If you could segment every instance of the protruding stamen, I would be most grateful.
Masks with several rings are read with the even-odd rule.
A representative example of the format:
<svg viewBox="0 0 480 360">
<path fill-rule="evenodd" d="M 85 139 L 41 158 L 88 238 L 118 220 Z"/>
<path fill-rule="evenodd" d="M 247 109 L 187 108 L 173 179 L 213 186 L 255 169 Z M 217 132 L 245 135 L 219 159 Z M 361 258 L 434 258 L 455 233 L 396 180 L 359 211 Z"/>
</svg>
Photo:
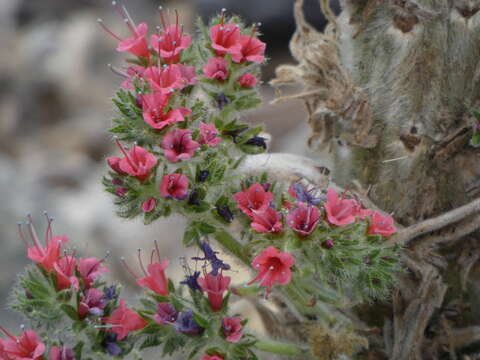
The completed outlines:
<svg viewBox="0 0 480 360">
<path fill-rule="evenodd" d="M 127 78 L 129 77 L 128 74 L 125 73 L 115 67 L 111 64 L 107 64 L 107 65 L 111 71 L 115 74 L 125 78 Z"/>
<path fill-rule="evenodd" d="M 12 334 L 2 327 L 0 325 L 0 331 L 1 331 L 8 337 L 13 340 L 16 340 L 16 337 L 12 335 Z"/>
<path fill-rule="evenodd" d="M 105 31 L 113 37 L 119 41 L 124 41 L 119 36 L 114 33 L 106 26 L 101 18 L 98 18 L 97 21 L 104 30 Z"/>
<path fill-rule="evenodd" d="M 27 217 L 29 221 L 26 224 L 30 235 L 35 246 L 40 252 L 43 255 L 45 255 L 45 252 L 39 241 L 37 234 L 33 225 L 32 218 L 30 214 L 28 214 Z"/>
<path fill-rule="evenodd" d="M 158 244 L 157 240 L 154 240 L 155 249 L 159 263 L 161 261 L 160 258 L 160 253 Z"/>
<path fill-rule="evenodd" d="M 137 256 L 141 269 L 146 277 L 147 275 L 148 277 L 148 274 L 143 264 L 142 258 L 141 255 L 141 251 L 143 251 L 139 248 L 138 250 L 137 248 Z"/>
<path fill-rule="evenodd" d="M 137 279 L 139 278 L 128 265 L 124 257 L 121 257 L 120 260 L 122 264 L 130 275 L 135 279 Z"/>
<path fill-rule="evenodd" d="M 130 158 L 130 157 L 120 142 L 117 136 L 115 139 L 116 144 L 124 155 L 126 159 L 129 164 L 133 169 L 138 170 L 138 167 L 134 164 Z"/>
<path fill-rule="evenodd" d="M 27 250 L 29 247 L 29 246 L 28 242 L 24 236 L 22 229 L 22 222 L 18 222 L 17 225 L 18 229 L 18 233 L 20 238 L 24 244 Z"/>
</svg>

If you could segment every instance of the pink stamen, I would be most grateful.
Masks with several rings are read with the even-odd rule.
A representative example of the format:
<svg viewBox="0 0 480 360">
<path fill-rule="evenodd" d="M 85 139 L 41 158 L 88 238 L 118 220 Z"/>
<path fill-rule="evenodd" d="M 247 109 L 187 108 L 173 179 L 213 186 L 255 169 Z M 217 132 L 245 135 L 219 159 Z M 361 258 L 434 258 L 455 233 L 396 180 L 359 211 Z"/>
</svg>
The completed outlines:
<svg viewBox="0 0 480 360">
<path fill-rule="evenodd" d="M 22 223 L 17 223 L 18 231 L 19 236 L 23 242 L 27 250 L 29 247 L 29 246 L 28 242 L 24 236 L 22 229 Z"/>
<path fill-rule="evenodd" d="M 120 260 L 127 271 L 134 279 L 138 279 L 139 277 L 139 276 L 135 274 L 131 268 L 130 268 L 126 262 L 124 257 L 121 257 Z"/>
<path fill-rule="evenodd" d="M 118 139 L 119 138 L 115 138 L 116 143 L 119 148 L 124 155 L 126 159 L 129 164 L 134 170 L 138 171 L 138 167 L 132 162 L 128 154 Z"/>
<path fill-rule="evenodd" d="M 17 338 L 7 331 L 7 330 L 0 326 L 0 331 L 1 331 L 8 337 L 13 340 L 17 340 Z"/>
<path fill-rule="evenodd" d="M 29 220 L 27 223 L 27 227 L 30 235 L 34 244 L 34 245 L 42 255 L 43 257 L 45 254 L 45 252 L 43 248 L 40 244 L 37 234 L 34 227 L 33 226 L 31 215 L 30 214 L 26 216 Z"/>
<path fill-rule="evenodd" d="M 160 257 L 160 253 L 158 244 L 156 240 L 154 240 L 155 248 L 157 256 L 159 262 L 161 261 Z"/>
<path fill-rule="evenodd" d="M 103 29 L 105 31 L 110 35 L 119 41 L 123 41 L 124 40 L 110 30 L 103 22 L 103 20 L 99 18 L 99 19 L 96 20 Z"/>
<path fill-rule="evenodd" d="M 112 72 L 117 75 L 122 77 L 127 78 L 129 77 L 128 74 L 125 73 L 115 67 L 111 64 L 107 64 L 107 65 Z"/>
<path fill-rule="evenodd" d="M 141 255 L 141 249 L 138 249 L 137 252 L 137 256 L 141 269 L 146 277 L 147 275 L 148 277 L 148 274 L 143 264 L 142 258 Z"/>
</svg>

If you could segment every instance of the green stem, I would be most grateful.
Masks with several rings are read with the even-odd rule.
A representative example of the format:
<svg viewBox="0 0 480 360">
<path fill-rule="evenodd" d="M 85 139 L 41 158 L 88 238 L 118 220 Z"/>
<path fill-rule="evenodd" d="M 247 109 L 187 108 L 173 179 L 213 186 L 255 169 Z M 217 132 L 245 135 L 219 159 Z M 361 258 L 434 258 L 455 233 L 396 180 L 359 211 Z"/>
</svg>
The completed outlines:
<svg viewBox="0 0 480 360">
<path fill-rule="evenodd" d="M 282 355 L 287 355 L 291 356 L 300 355 L 303 350 L 296 345 L 282 342 L 270 341 L 257 341 L 254 345 L 254 347 L 262 351 Z"/>
<path fill-rule="evenodd" d="M 241 260 L 245 265 L 250 266 L 250 260 L 248 256 L 244 246 L 239 242 L 231 235 L 226 231 L 222 230 L 215 233 L 215 237 L 218 242 L 227 250 Z"/>
</svg>

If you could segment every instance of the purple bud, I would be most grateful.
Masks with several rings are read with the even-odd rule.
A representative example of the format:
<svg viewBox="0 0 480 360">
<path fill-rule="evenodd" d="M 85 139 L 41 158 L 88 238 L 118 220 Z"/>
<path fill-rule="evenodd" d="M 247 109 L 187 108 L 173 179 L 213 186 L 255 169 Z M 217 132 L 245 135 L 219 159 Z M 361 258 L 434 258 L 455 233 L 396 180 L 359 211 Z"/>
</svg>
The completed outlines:
<svg viewBox="0 0 480 360">
<path fill-rule="evenodd" d="M 158 304 L 158 307 L 157 312 L 155 315 L 153 319 L 156 322 L 161 325 L 165 325 L 174 323 L 177 320 L 178 314 L 176 310 L 172 304 L 166 302 L 162 302 Z"/>
<path fill-rule="evenodd" d="M 332 239 L 328 239 L 322 243 L 322 247 L 323 247 L 327 249 L 331 249 L 334 245 L 334 243 Z"/>
<path fill-rule="evenodd" d="M 181 333 L 194 335 L 195 334 L 200 334 L 204 329 L 197 324 L 193 317 L 193 310 L 185 310 L 187 311 L 180 312 L 176 321 L 173 325 L 176 330 Z"/>
<path fill-rule="evenodd" d="M 123 181 L 121 179 L 117 178 L 112 178 L 111 183 L 114 185 L 123 185 Z"/>
</svg>

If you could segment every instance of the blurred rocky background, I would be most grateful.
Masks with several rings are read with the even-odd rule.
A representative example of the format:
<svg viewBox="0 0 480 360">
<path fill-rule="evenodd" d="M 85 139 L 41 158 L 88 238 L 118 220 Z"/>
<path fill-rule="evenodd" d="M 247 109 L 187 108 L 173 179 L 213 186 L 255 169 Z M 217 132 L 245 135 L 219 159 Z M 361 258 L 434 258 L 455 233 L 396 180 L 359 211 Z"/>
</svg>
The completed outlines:
<svg viewBox="0 0 480 360">
<path fill-rule="evenodd" d="M 16 223 L 24 219 L 26 213 L 32 213 L 39 231 L 44 228 L 43 210 L 47 210 L 55 219 L 55 233 L 68 235 L 79 252 L 86 255 L 101 257 L 109 250 L 111 255 L 108 261 L 115 277 L 130 281 L 119 266 L 119 257 L 124 256 L 133 264 L 137 248 L 150 248 L 154 238 L 161 243 L 163 253 L 172 260 L 171 270 L 176 269 L 180 278 L 179 256 L 187 256 L 179 244 L 183 230 L 183 220 L 173 217 L 146 227 L 139 221 L 127 222 L 115 216 L 111 198 L 103 192 L 100 180 L 106 169 L 104 158 L 115 151 L 107 132 L 113 112 L 110 99 L 121 80 L 109 71 L 107 63 L 122 65 L 121 56 L 115 52 L 116 42 L 97 26 L 96 18 L 101 18 L 118 33 L 126 33 L 124 25 L 107 0 L 0 0 L 0 305 L 0 324 L 13 330 L 22 320 L 6 310 L 8 291 L 26 263 L 25 250 L 16 233 Z M 267 84 L 277 64 L 291 61 L 288 52 L 288 41 L 294 30 L 292 11 L 294 0 L 180 0 L 176 1 L 124 0 L 125 4 L 134 18 L 144 20 L 153 25 L 158 23 L 157 7 L 179 8 L 184 23 L 189 27 L 199 13 L 205 18 L 225 7 L 229 12 L 240 14 L 247 22 L 261 22 L 269 56 L 272 60 L 265 70 L 263 91 L 265 102 L 259 110 L 244 115 L 249 121 L 266 121 L 267 131 L 273 135 L 271 150 L 303 154 L 307 152 L 305 144 L 308 131 L 303 106 L 300 102 L 269 106 L 268 102 L 274 97 L 274 91 Z M 309 19 L 320 28 L 325 24 L 320 14 L 317 0 L 306 1 L 307 14 L 317 14 Z"/>
</svg>

